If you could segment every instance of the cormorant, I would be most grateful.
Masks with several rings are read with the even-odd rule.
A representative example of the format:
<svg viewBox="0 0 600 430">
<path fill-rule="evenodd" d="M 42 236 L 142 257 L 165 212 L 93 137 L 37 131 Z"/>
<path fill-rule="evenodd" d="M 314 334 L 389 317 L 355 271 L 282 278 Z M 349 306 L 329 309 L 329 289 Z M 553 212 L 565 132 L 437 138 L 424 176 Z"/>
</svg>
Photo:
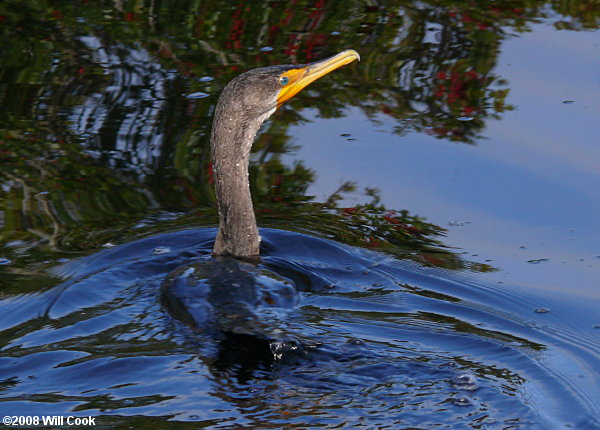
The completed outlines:
<svg viewBox="0 0 600 430">
<path fill-rule="evenodd" d="M 355 50 L 346 50 L 330 58 L 305 65 L 278 65 L 250 70 L 234 78 L 223 90 L 218 100 L 211 135 L 212 164 L 220 222 L 212 258 L 178 268 L 167 277 L 161 287 L 162 302 L 174 317 L 197 329 L 214 334 L 221 344 L 218 361 L 222 363 L 237 362 L 240 358 L 236 352 L 246 351 L 240 355 L 251 357 L 267 357 L 271 360 L 286 350 L 295 350 L 301 347 L 294 339 L 289 339 L 269 311 L 270 307 L 293 308 L 298 300 L 294 283 L 255 263 L 259 253 L 260 240 L 251 198 L 248 177 L 249 156 L 254 139 L 262 123 L 282 104 L 311 83 L 330 72 L 361 58 Z"/>
<path fill-rule="evenodd" d="M 250 70 L 234 78 L 223 90 L 218 100 L 213 123 L 211 139 L 212 163 L 220 223 L 212 255 L 227 255 L 235 257 L 258 257 L 260 240 L 251 198 L 248 177 L 249 156 L 254 139 L 261 125 L 281 104 L 295 95 L 312 82 L 340 67 L 360 59 L 359 54 L 353 50 L 346 50 L 334 56 L 324 60 L 304 65 L 278 65 Z"/>
</svg>

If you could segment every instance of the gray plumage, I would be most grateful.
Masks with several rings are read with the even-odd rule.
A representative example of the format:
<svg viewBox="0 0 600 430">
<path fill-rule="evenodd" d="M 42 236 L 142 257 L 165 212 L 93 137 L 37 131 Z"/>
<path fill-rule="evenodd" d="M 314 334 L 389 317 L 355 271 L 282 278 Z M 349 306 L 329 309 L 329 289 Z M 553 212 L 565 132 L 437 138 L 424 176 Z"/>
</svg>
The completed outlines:
<svg viewBox="0 0 600 430">
<path fill-rule="evenodd" d="M 346 50 L 332 57 L 306 65 L 279 65 L 251 70 L 235 78 L 225 87 L 218 100 L 214 118 L 211 139 L 212 162 L 220 221 L 219 228 L 213 251 L 213 255 L 230 255 L 236 257 L 256 257 L 259 253 L 260 239 L 253 208 L 248 179 L 248 169 L 250 150 L 255 137 L 261 125 L 275 110 L 279 104 L 292 97 L 303 88 L 326 74 L 361 57 L 355 50 Z M 286 72 L 294 69 L 297 71 L 281 76 Z"/>
<path fill-rule="evenodd" d="M 268 67 L 251 70 L 233 79 L 223 90 L 218 100 L 213 122 L 211 141 L 212 162 L 220 221 L 219 229 L 213 251 L 213 255 L 230 255 L 240 257 L 258 256 L 260 240 L 249 187 L 248 174 L 249 156 L 254 139 L 261 125 L 277 108 L 277 97 L 281 88 L 279 77 L 283 72 L 303 65 L 269 66 Z"/>
</svg>

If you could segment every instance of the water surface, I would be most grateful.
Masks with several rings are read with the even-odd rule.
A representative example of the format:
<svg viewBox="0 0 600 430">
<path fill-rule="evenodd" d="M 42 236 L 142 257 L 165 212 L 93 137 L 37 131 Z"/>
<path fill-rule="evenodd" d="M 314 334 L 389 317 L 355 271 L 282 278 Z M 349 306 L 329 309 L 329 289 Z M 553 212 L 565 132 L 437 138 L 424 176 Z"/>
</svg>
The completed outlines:
<svg viewBox="0 0 600 430">
<path fill-rule="evenodd" d="M 600 108 L 598 9 L 588 2 L 481 2 L 477 4 L 392 1 L 368 5 L 360 1 L 239 3 L 211 1 L 200 4 L 172 1 L 155 4 L 88 2 L 4 2 L 0 7 L 0 399 L 1 415 L 90 415 L 106 426 L 188 425 L 193 428 L 600 428 L 598 283 L 600 263 L 598 116 Z M 283 107 L 262 128 L 253 149 L 250 179 L 263 242 L 263 255 L 255 270 L 268 288 L 279 283 L 297 291 L 293 306 L 261 305 L 252 337 L 184 324 L 161 304 L 160 287 L 171 271 L 208 262 L 217 220 L 208 147 L 212 114 L 220 89 L 242 70 L 274 64 L 311 62 L 348 48 L 359 50 L 362 60 L 320 80 Z"/>
</svg>

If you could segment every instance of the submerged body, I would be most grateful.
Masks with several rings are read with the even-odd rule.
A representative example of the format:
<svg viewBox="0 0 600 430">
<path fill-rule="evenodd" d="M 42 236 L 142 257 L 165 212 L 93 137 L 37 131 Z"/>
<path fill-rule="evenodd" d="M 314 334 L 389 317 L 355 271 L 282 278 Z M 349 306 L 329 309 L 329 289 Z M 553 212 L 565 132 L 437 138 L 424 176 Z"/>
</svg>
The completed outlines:
<svg viewBox="0 0 600 430">
<path fill-rule="evenodd" d="M 163 283 L 162 288 L 163 303 L 175 317 L 193 327 L 200 328 L 205 331 L 218 333 L 222 332 L 267 337 L 271 339 L 281 338 L 284 334 L 277 330 L 275 325 L 265 323 L 265 317 L 273 317 L 270 308 L 293 309 L 298 301 L 293 282 L 274 273 L 263 267 L 258 267 L 253 264 L 228 257 L 217 257 L 209 260 L 195 263 L 180 268 L 171 273 Z"/>
<path fill-rule="evenodd" d="M 214 332 L 247 336 L 270 340 L 286 337 L 274 325 L 272 307 L 293 308 L 297 302 L 296 288 L 293 283 L 275 274 L 257 266 L 260 241 L 249 185 L 248 170 L 251 147 L 261 125 L 279 106 L 313 81 L 338 68 L 360 58 L 356 51 L 347 50 L 331 58 L 306 65 L 280 65 L 251 70 L 235 78 L 225 87 L 218 100 L 215 112 L 211 137 L 211 149 L 216 195 L 219 213 L 219 227 L 213 250 L 213 259 L 178 268 L 166 278 L 161 287 L 162 302 L 174 317 L 197 329 Z"/>
</svg>

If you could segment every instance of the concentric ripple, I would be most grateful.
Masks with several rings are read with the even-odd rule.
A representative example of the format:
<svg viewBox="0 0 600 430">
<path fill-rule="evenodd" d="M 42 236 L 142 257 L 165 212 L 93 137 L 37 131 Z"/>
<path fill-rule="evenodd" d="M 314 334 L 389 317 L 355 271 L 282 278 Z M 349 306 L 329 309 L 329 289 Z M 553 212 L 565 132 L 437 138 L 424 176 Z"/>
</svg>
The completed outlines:
<svg viewBox="0 0 600 430">
<path fill-rule="evenodd" d="M 543 314 L 534 312 L 542 300 L 530 292 L 479 283 L 462 274 L 419 267 L 384 255 L 301 234 L 262 229 L 264 257 L 251 269 L 260 280 L 258 294 L 269 291 L 270 297 L 252 317 L 249 327 L 229 327 L 237 320 L 229 318 L 207 330 L 215 314 L 203 313 L 206 320 L 184 321 L 161 303 L 161 286 L 172 272 L 180 275 L 209 260 L 214 229 L 199 229 L 152 236 L 64 264 L 54 272 L 65 280 L 55 288 L 36 294 L 4 297 L 0 304 L 0 409 L 4 412 L 19 410 L 23 414 L 100 416 L 102 424 L 137 423 L 140 416 L 153 416 L 223 429 L 280 427 L 321 428 L 509 428 L 514 429 L 599 428 L 600 407 L 599 393 L 600 343 L 591 323 L 574 316 L 592 312 L 559 300 L 542 302 L 553 311 Z M 296 296 L 288 297 L 292 285 Z"/>
</svg>

